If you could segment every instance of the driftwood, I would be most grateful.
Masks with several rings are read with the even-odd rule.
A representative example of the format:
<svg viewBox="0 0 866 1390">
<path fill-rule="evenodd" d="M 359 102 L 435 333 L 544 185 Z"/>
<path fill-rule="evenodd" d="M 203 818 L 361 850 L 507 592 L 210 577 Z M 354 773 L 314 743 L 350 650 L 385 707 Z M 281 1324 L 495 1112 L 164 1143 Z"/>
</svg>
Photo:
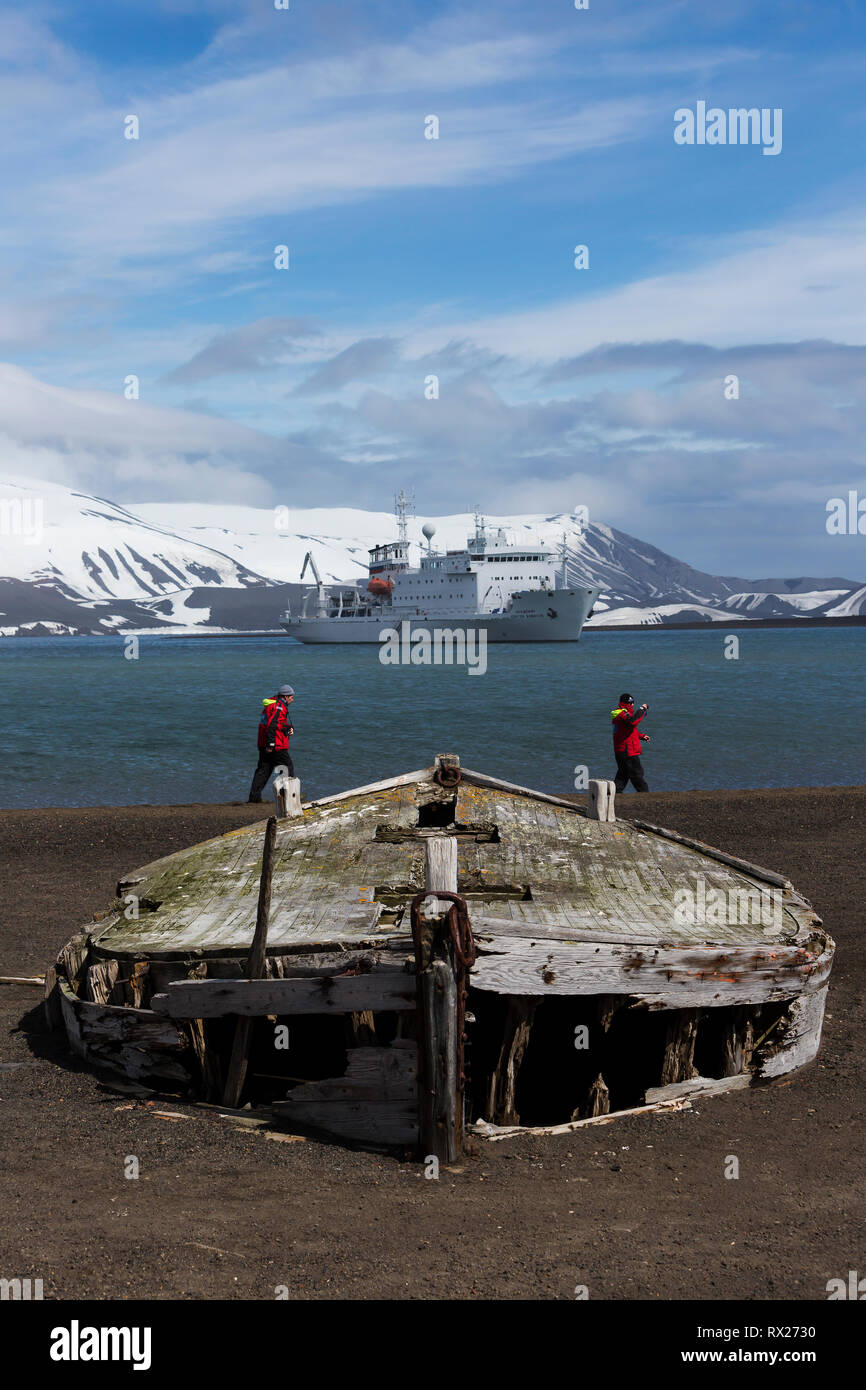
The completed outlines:
<svg viewBox="0 0 866 1390">
<path fill-rule="evenodd" d="M 699 1076 L 655 1088 L 648 1088 L 645 1093 L 645 1101 L 650 1105 L 669 1100 L 716 1093 L 720 1093 L 747 1088 L 752 1084 L 751 1074 L 745 1073 L 737 1076 L 730 1076 L 719 1079 Z"/>
<path fill-rule="evenodd" d="M 549 1126 L 517 1126 L 499 1127 L 482 1120 L 475 1123 L 471 1128 L 473 1132 L 490 1140 L 497 1141 L 526 1134 L 539 1136 L 568 1134 L 586 1126 L 612 1123 L 621 1117 L 654 1113 L 661 1113 L 691 1109 L 691 1101 L 685 1096 L 629 1108 L 603 1115 L 575 1120 L 561 1124 Z"/>
</svg>

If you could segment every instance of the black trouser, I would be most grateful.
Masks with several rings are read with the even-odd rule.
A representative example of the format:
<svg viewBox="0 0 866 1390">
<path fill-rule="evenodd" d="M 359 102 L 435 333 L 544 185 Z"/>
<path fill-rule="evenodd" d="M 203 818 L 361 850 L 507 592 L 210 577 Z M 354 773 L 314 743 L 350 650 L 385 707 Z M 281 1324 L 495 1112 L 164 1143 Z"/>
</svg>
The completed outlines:
<svg viewBox="0 0 866 1390">
<path fill-rule="evenodd" d="M 288 749 L 280 751 L 273 751 L 259 750 L 259 760 L 253 777 L 249 795 L 249 800 L 253 802 L 261 801 L 261 794 L 273 771 L 280 766 L 286 766 L 289 776 L 294 776 L 294 767 Z"/>
<path fill-rule="evenodd" d="M 624 792 L 630 780 L 633 784 L 637 792 L 645 792 L 649 790 L 644 774 L 640 755 L 629 755 L 623 752 L 615 752 L 615 756 L 618 770 L 615 779 L 615 785 L 617 793 Z"/>
</svg>

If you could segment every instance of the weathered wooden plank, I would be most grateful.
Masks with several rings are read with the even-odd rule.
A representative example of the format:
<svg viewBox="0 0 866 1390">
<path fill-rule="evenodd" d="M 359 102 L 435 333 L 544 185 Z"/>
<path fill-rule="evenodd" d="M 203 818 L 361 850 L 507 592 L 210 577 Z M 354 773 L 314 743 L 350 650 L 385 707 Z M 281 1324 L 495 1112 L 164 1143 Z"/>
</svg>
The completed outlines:
<svg viewBox="0 0 866 1390">
<path fill-rule="evenodd" d="M 320 975 L 303 978 L 248 980 L 225 980 L 177 981 L 170 983 L 166 993 L 152 996 L 151 1007 L 157 1013 L 178 1019 L 219 1017 L 228 1014 L 251 1017 L 275 1014 L 282 1016 L 373 1011 L 406 1011 L 415 1008 L 416 986 L 415 978 L 401 969 L 381 967 L 367 973 L 355 975 Z"/>
<path fill-rule="evenodd" d="M 709 1093 L 719 1093 L 748 1088 L 754 1080 L 750 1072 L 715 1079 L 699 1076 L 654 1088 L 648 1088 L 645 1093 L 645 1099 L 648 1105 L 653 1105 L 663 1101 L 694 1096 Z"/>
<path fill-rule="evenodd" d="M 304 809 L 311 809 L 330 806 L 334 804 L 360 796 L 401 787 L 422 779 L 432 778 L 433 768 L 431 767 L 411 772 L 329 796 L 304 803 Z"/>
<path fill-rule="evenodd" d="M 458 848 L 456 839 L 448 835 L 441 834 L 427 839 L 425 843 L 425 888 L 457 893 L 457 876 Z"/>
<path fill-rule="evenodd" d="M 413 1042 L 397 1040 L 388 1047 L 365 1047 L 349 1050 L 345 1076 L 308 1083 L 295 1087 L 284 1102 L 275 1102 L 270 1109 L 296 1123 L 303 1124 L 345 1137 L 389 1144 L 416 1144 L 418 1139 L 417 1048 Z"/>
<path fill-rule="evenodd" d="M 804 1065 L 815 1057 L 820 1044 L 827 990 L 826 984 L 821 990 L 793 999 L 787 1018 L 773 1033 L 772 1055 L 765 1054 L 755 1072 L 763 1078 L 772 1078 Z"/>
<path fill-rule="evenodd" d="M 484 788 L 489 788 L 515 794 L 533 800 L 546 802 L 563 808 L 575 815 L 584 816 L 585 812 L 575 804 L 558 797 L 531 789 L 466 768 L 462 772 L 462 782 Z"/>
<path fill-rule="evenodd" d="M 112 1002 L 112 997 L 119 974 L 119 964 L 115 959 L 106 961 L 94 963 L 87 968 L 86 996 L 90 1001 L 100 1004 L 106 1004 Z"/>
<path fill-rule="evenodd" d="M 379 949 L 331 951 L 267 956 L 265 963 L 265 977 L 272 979 L 297 978 L 311 978 L 347 974 L 368 974 L 380 965 L 392 969 L 405 969 L 412 960 L 411 937 L 394 938 L 394 945 L 385 944 Z M 226 960 L 209 962 L 209 977 L 214 978 L 241 978 L 242 971 L 227 975 L 224 968 L 232 962 Z M 402 944 L 404 960 L 396 958 Z"/>
<path fill-rule="evenodd" d="M 61 994 L 73 1009 L 83 1038 L 103 1039 L 127 1042 L 138 1042 L 144 1046 L 183 1048 L 185 1042 L 172 1022 L 158 1016 L 150 1010 L 138 1010 L 124 1005 L 104 1005 L 81 999 L 73 993 L 65 983 L 61 981 Z"/>
<path fill-rule="evenodd" d="M 816 955 L 799 948 L 682 948 L 636 947 L 588 942 L 571 943 L 535 942 L 499 936 L 492 941 L 478 940 L 479 954 L 471 973 L 472 987 L 507 994 L 627 994 L 657 1008 L 708 1007 L 783 999 L 820 989 L 830 972 L 832 950 Z"/>
<path fill-rule="evenodd" d="M 754 877 L 786 889 L 791 889 L 792 885 L 786 877 L 775 872 L 761 867 L 741 858 L 733 856 L 700 841 L 635 818 L 631 824 L 639 830 L 671 840 L 695 850 L 703 855 L 734 867 Z"/>
<path fill-rule="evenodd" d="M 78 991 L 89 954 L 90 937 L 86 932 L 75 934 L 62 949 L 57 959 L 56 965 L 59 975 L 64 976 L 74 991 Z"/>
<path fill-rule="evenodd" d="M 535 1135 L 540 1136 L 568 1134 L 587 1126 L 610 1124 L 623 1117 L 654 1113 L 672 1112 L 691 1108 L 690 1099 L 686 1096 L 661 1101 L 550 1126 L 518 1126 L 498 1127 L 480 1119 L 471 1127 L 472 1132 L 491 1141 L 498 1141 L 522 1135 Z"/>
<path fill-rule="evenodd" d="M 178 1059 L 187 1042 L 172 1024 L 147 1010 L 137 1010 L 126 1006 L 100 1005 L 84 1000 L 75 995 L 65 980 L 60 979 L 58 985 L 63 1024 L 73 1052 L 85 1059 L 136 1079 L 154 1075 L 175 1081 L 189 1082 L 189 1073 Z"/>
</svg>

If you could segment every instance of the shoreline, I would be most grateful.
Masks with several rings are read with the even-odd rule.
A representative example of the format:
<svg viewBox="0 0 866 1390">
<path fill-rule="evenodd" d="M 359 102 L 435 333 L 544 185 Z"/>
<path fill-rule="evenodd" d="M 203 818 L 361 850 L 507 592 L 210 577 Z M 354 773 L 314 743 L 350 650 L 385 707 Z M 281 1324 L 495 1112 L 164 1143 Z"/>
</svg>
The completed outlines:
<svg viewBox="0 0 866 1390">
<path fill-rule="evenodd" d="M 197 802 L 158 802 L 22 806 L 0 806 L 0 821 L 12 816 L 93 815 L 136 814 L 150 812 L 163 814 L 190 813 L 219 816 L 237 813 L 242 823 L 273 814 L 273 798 L 266 789 L 262 803 L 252 804 L 245 800 Z M 639 804 L 647 810 L 661 801 L 674 807 L 694 801 L 697 805 L 709 800 L 717 801 L 729 798 L 752 799 L 772 797 L 797 798 L 866 793 L 866 783 L 853 784 L 835 783 L 812 785 L 807 784 L 776 787 L 659 789 L 640 794 L 630 788 L 616 797 L 616 813 L 627 815 L 629 805 Z M 588 793 L 556 790 L 544 793 L 581 806 L 588 804 Z M 353 788 L 344 788 L 313 799 L 319 801 L 343 794 Z"/>
<path fill-rule="evenodd" d="M 588 632 L 664 632 L 739 629 L 838 628 L 866 626 L 866 614 L 828 618 L 790 617 L 752 619 L 734 618 L 730 620 L 695 622 L 591 625 L 585 625 L 577 642 Z M 83 633 L 17 633 L 12 639 L 43 639 L 48 637 L 69 640 L 93 637 L 123 639 L 133 636 L 144 638 L 154 636 L 171 638 L 175 640 L 240 639 L 282 637 L 299 645 L 306 645 L 279 628 L 230 631 L 189 631 L 177 632 L 160 628 Z M 313 645 L 340 646 L 376 645 L 373 643 L 326 643 Z M 540 641 L 536 643 L 498 643 L 495 645 L 565 645 Z"/>
</svg>

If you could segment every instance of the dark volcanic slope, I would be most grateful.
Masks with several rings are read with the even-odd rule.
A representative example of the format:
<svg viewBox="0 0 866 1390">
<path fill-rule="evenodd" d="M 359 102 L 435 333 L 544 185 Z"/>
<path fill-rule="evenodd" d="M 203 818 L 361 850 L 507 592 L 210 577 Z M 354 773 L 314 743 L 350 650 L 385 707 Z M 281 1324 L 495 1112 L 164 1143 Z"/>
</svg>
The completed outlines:
<svg viewBox="0 0 866 1390">
<path fill-rule="evenodd" d="M 24 1064 L 0 1073 L 1 1275 L 43 1277 L 46 1297 L 272 1297 L 276 1284 L 287 1284 L 292 1298 L 448 1297 L 573 1298 L 576 1284 L 587 1284 L 591 1298 L 826 1298 L 826 1281 L 862 1267 L 864 1204 L 864 946 L 862 845 L 866 839 L 866 788 L 623 796 L 618 806 L 789 874 L 820 911 L 839 945 L 822 1051 L 816 1064 L 775 1087 L 701 1102 L 691 1112 L 623 1120 L 563 1137 L 488 1143 L 437 1182 L 424 1180 L 421 1165 L 322 1144 L 278 1142 L 175 1103 L 147 1105 L 107 1090 L 38 1029 L 34 991 L 0 986 L 0 1062 Z M 0 974 L 41 970 L 77 925 L 109 902 L 118 873 L 254 817 L 268 808 L 197 807 L 0 812 L 4 884 Z M 139 1182 L 123 1179 L 127 1154 L 141 1159 Z M 728 1154 L 739 1158 L 739 1180 L 723 1177 Z M 161 1108 L 188 1115 L 174 1121 L 153 1113 Z"/>
</svg>

